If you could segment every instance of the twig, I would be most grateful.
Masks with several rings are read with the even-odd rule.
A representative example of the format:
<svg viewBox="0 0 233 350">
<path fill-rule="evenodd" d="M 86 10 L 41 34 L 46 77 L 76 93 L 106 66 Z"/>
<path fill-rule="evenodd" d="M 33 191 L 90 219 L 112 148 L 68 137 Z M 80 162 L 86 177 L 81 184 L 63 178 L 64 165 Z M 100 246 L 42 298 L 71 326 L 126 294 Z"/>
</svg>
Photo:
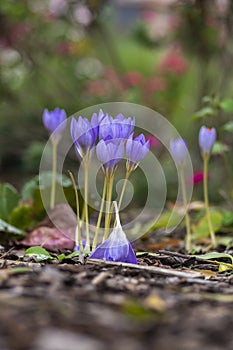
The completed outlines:
<svg viewBox="0 0 233 350">
<path fill-rule="evenodd" d="M 117 262 L 107 261 L 96 259 L 88 259 L 86 264 L 102 265 L 100 264 L 107 266 L 107 265 L 114 266 L 118 266 L 125 267 L 138 270 L 142 270 L 161 275 L 166 276 L 182 278 L 187 279 L 193 279 L 200 278 L 202 281 L 204 278 L 202 274 L 198 272 L 189 273 L 189 272 L 178 271 L 176 270 L 163 268 L 159 267 L 151 266 L 138 265 L 134 264 Z"/>
</svg>

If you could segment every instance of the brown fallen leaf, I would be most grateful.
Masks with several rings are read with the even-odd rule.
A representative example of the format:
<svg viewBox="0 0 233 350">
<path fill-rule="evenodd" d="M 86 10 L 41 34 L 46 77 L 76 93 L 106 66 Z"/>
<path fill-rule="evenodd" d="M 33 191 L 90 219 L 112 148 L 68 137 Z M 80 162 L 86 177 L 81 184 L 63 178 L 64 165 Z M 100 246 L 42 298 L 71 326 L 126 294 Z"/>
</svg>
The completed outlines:
<svg viewBox="0 0 233 350">
<path fill-rule="evenodd" d="M 215 272 L 211 270 L 201 270 L 197 269 L 199 270 L 195 270 L 202 274 L 205 278 L 206 279 L 213 278 L 211 277 L 215 278 L 217 277 L 217 276 L 216 272 Z"/>
<path fill-rule="evenodd" d="M 73 240 L 74 240 L 75 236 L 75 233 L 77 222 L 76 216 L 73 211 L 71 207 L 67 204 L 58 204 L 53 209 L 48 212 L 48 216 L 37 226 L 45 226 L 54 227 L 65 234 L 68 237 Z"/>
<path fill-rule="evenodd" d="M 24 240 L 19 242 L 20 245 L 29 246 L 42 246 L 46 249 L 50 250 L 55 251 L 59 249 L 69 249 L 73 250 L 74 246 L 74 241 L 62 232 L 57 229 L 58 228 L 53 228 L 45 226 L 42 226 L 35 229 L 27 235 L 27 236 Z"/>
<path fill-rule="evenodd" d="M 48 212 L 48 216 L 31 231 L 24 240 L 20 241 L 18 244 L 26 246 L 42 246 L 46 249 L 56 251 L 59 249 L 69 249 L 73 250 L 74 246 L 74 241 L 76 226 L 77 224 L 76 217 L 71 207 L 67 204 L 58 204 L 53 209 Z"/>
</svg>

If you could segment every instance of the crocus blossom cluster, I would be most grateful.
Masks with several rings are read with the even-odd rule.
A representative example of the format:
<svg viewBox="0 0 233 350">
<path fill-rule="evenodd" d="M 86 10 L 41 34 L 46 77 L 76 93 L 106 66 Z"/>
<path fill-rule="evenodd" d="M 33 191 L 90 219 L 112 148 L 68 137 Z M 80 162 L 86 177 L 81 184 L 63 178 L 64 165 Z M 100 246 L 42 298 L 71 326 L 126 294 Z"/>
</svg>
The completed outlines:
<svg viewBox="0 0 233 350">
<path fill-rule="evenodd" d="M 145 136 L 142 134 L 134 138 L 133 134 L 135 123 L 135 118 L 130 118 L 132 117 L 125 118 L 123 114 L 119 114 L 114 118 L 100 110 L 98 114 L 94 113 L 90 121 L 86 118 L 80 116 L 78 119 L 72 118 L 71 125 L 71 135 L 77 151 L 82 158 L 93 149 L 93 148 L 96 143 L 96 156 L 103 166 L 106 172 L 109 172 L 114 170 L 117 164 L 124 157 L 124 153 L 126 149 L 126 157 L 131 165 L 135 166 L 145 157 L 149 150 L 150 142 L 145 140 Z"/>
<path fill-rule="evenodd" d="M 80 116 L 77 120 L 73 117 L 70 127 L 71 135 L 79 158 L 84 159 L 84 164 L 86 164 L 85 157 L 90 161 L 90 155 L 96 145 L 96 155 L 102 166 L 105 177 L 102 199 L 96 231 L 93 243 L 94 252 L 93 250 L 91 257 L 100 258 L 104 258 L 108 260 L 130 262 L 136 263 L 136 259 L 133 250 L 122 229 L 119 225 L 115 228 L 109 236 L 109 228 L 111 224 L 111 216 L 110 205 L 112 198 L 113 180 L 115 171 L 118 164 L 124 157 L 126 152 L 126 179 L 132 171 L 135 170 L 139 163 L 147 154 L 149 150 L 150 142 L 146 140 L 144 134 L 134 137 L 135 118 L 127 117 L 120 113 L 114 118 L 101 110 L 97 113 L 93 114 L 90 121 L 86 118 Z M 104 203 L 106 198 L 106 204 L 105 227 L 104 241 L 101 246 L 96 247 Z M 88 180 L 87 167 L 86 165 L 85 189 L 89 188 L 87 182 Z M 88 211 L 86 204 L 85 219 L 88 224 Z M 125 188 L 122 191 L 121 202 Z M 86 232 L 87 240 L 89 243 L 89 238 Z M 85 194 L 85 203 L 87 198 Z M 87 166 L 91 166 L 91 162 Z"/>
</svg>

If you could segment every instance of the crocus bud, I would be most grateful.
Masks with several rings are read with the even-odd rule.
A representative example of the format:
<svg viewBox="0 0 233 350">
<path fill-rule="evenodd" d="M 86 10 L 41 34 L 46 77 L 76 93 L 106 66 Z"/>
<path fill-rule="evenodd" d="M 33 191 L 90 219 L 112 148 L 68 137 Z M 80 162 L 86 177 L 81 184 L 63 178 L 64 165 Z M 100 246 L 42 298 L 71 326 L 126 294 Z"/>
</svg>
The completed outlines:
<svg viewBox="0 0 233 350">
<path fill-rule="evenodd" d="M 214 128 L 207 128 L 206 126 L 202 126 L 199 133 L 199 144 L 201 151 L 203 155 L 209 155 L 213 147 L 216 140 L 216 129 Z"/>
<path fill-rule="evenodd" d="M 62 131 L 65 129 L 66 125 L 66 112 L 62 109 L 56 108 L 52 111 L 48 111 L 48 109 L 45 109 L 43 113 L 43 121 L 45 128 L 50 132 L 48 133 L 53 134 L 54 138 L 59 139 L 61 136 Z"/>
<path fill-rule="evenodd" d="M 188 151 L 186 143 L 182 138 L 178 138 L 178 139 L 170 141 L 170 151 L 173 158 L 175 162 L 179 165 L 183 164 L 187 155 Z"/>
<path fill-rule="evenodd" d="M 145 136 L 141 134 L 134 139 L 132 134 L 128 139 L 126 143 L 126 149 L 127 161 L 126 166 L 129 171 L 135 170 L 141 160 L 146 156 L 149 151 L 150 145 L 150 140 L 146 141 Z"/>
</svg>

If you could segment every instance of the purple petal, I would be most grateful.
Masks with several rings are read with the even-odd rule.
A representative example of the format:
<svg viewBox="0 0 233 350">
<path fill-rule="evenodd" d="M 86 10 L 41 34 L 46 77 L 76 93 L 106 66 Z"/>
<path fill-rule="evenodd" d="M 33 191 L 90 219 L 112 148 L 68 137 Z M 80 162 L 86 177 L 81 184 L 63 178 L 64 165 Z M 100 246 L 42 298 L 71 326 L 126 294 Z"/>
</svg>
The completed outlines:
<svg viewBox="0 0 233 350">
<path fill-rule="evenodd" d="M 204 154 L 209 154 L 211 151 L 213 147 L 216 140 L 216 129 L 214 128 L 208 128 L 204 126 L 202 126 L 199 133 L 199 145 L 201 149 Z"/>
<path fill-rule="evenodd" d="M 170 151 L 173 158 L 176 163 L 180 164 L 184 163 L 185 160 L 187 156 L 188 151 L 186 143 L 182 138 L 178 138 L 178 139 L 170 141 Z"/>
</svg>

